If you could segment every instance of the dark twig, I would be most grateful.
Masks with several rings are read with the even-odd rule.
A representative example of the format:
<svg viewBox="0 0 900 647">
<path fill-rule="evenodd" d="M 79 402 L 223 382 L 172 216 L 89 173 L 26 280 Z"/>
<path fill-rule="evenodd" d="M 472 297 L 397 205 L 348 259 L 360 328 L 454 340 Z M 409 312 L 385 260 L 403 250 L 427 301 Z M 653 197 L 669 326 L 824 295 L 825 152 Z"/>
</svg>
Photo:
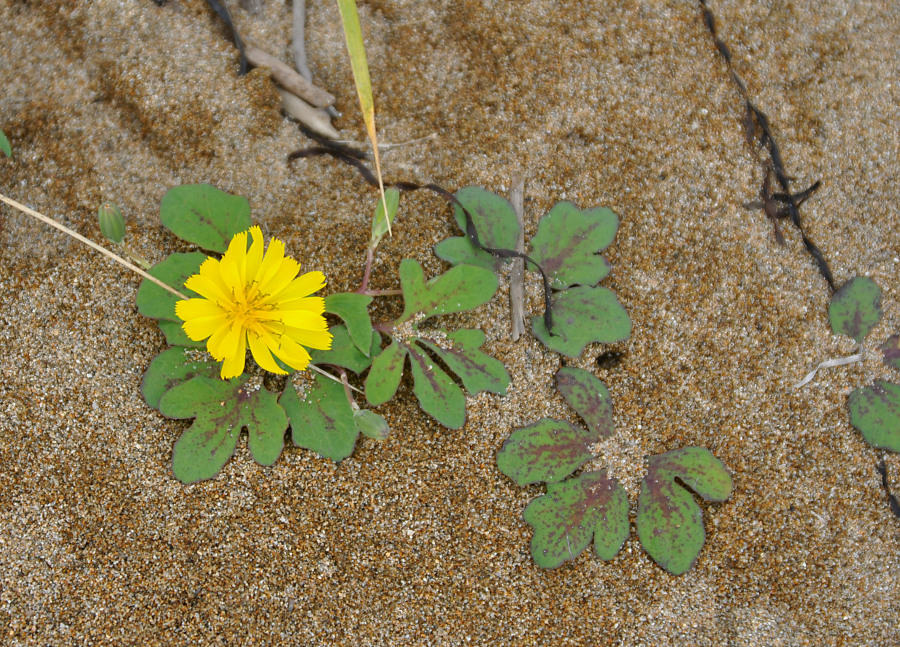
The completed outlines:
<svg viewBox="0 0 900 647">
<path fill-rule="evenodd" d="M 461 210 L 465 219 L 465 233 L 474 247 L 499 258 L 510 259 L 520 258 L 537 267 L 543 282 L 545 307 L 544 312 L 544 322 L 548 332 L 552 333 L 553 324 L 552 313 L 552 296 L 549 278 L 541 266 L 522 252 L 510 249 L 487 247 L 481 242 L 471 212 L 451 193 L 434 183 L 419 184 L 404 181 L 384 184 L 384 188 L 394 188 L 402 192 L 411 192 L 425 189 L 438 195 Z M 366 182 L 374 186 L 378 186 L 378 181 L 374 173 L 361 161 L 366 155 L 361 151 L 326 140 L 304 129 L 305 134 L 322 145 L 296 151 L 288 155 L 288 164 L 297 159 L 326 155 L 355 168 Z"/>
<path fill-rule="evenodd" d="M 830 268 L 824 255 L 808 236 L 802 224 L 799 210 L 800 204 L 821 185 L 818 181 L 806 191 L 796 195 L 791 192 L 789 176 L 785 171 L 780 149 L 773 135 L 768 118 L 751 100 L 746 86 L 734 68 L 730 51 L 718 35 L 713 14 L 708 7 L 706 0 L 699 0 L 705 25 L 713 38 L 716 48 L 726 64 L 728 70 L 746 106 L 746 115 L 744 121 L 745 134 L 755 157 L 759 159 L 754 149 L 757 143 L 767 149 L 770 167 L 764 169 L 763 206 L 767 215 L 776 223 L 780 211 L 784 211 L 785 217 L 789 217 L 800 234 L 805 247 L 815 260 L 820 273 L 824 277 L 832 291 L 836 289 Z M 782 192 L 770 196 L 768 187 L 770 173 L 773 173 Z M 775 213 L 775 218 L 770 213 L 770 202 L 773 198 L 786 205 Z M 776 229 L 776 239 L 780 234 L 780 230 Z"/>
<path fill-rule="evenodd" d="M 888 496 L 890 507 L 895 516 L 900 517 L 900 502 L 895 494 L 892 493 L 888 477 L 887 467 L 885 461 L 884 455 L 882 454 L 880 461 L 876 466 L 877 471 L 881 474 L 882 484 Z"/>
<path fill-rule="evenodd" d="M 242 76 L 248 72 L 248 62 L 245 53 L 243 42 L 234 24 L 229 11 L 225 5 L 217 0 L 207 0 L 208 4 L 218 15 L 230 30 L 235 44 L 239 51 L 240 61 L 240 66 L 239 75 Z"/>
</svg>

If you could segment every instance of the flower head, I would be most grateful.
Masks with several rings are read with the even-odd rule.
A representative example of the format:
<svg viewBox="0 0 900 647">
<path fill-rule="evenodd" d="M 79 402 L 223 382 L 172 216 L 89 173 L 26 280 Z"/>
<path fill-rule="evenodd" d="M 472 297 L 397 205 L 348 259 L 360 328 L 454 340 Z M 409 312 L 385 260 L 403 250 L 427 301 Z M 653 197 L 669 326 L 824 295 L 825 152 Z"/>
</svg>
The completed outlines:
<svg viewBox="0 0 900 647">
<path fill-rule="evenodd" d="M 330 349 L 332 340 L 324 315 L 324 298 L 309 296 L 326 285 L 323 272 L 310 272 L 297 277 L 301 264 L 284 255 L 284 243 L 273 238 L 265 254 L 262 233 L 258 225 L 235 235 L 222 259 L 209 258 L 202 263 L 198 273 L 188 278 L 184 286 L 202 296 L 176 302 L 176 315 L 184 321 L 183 328 L 190 339 L 200 341 L 208 338 L 207 349 L 217 361 L 222 361 L 221 378 L 228 379 L 243 374 L 247 345 L 258 364 L 265 370 L 280 374 L 287 374 L 274 360 L 273 355 L 293 369 L 305 370 L 311 358 L 304 346 L 316 349 Z M 248 248 L 248 233 L 252 240 Z"/>
</svg>

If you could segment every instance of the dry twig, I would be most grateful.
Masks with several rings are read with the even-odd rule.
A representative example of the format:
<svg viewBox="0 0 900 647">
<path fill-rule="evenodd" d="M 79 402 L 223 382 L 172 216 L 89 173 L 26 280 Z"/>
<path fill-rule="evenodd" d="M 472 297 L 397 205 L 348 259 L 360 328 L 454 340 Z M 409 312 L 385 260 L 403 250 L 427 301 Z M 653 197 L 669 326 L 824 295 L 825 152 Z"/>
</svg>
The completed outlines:
<svg viewBox="0 0 900 647">
<path fill-rule="evenodd" d="M 524 320 L 524 262 L 522 258 L 514 258 L 509 276 L 510 284 L 509 294 L 511 323 L 511 339 L 516 342 L 525 331 Z M 515 174 L 512 179 L 510 194 L 510 201 L 514 209 L 520 228 L 515 250 L 524 254 L 525 249 L 524 240 L 524 180 L 521 175 Z"/>
</svg>

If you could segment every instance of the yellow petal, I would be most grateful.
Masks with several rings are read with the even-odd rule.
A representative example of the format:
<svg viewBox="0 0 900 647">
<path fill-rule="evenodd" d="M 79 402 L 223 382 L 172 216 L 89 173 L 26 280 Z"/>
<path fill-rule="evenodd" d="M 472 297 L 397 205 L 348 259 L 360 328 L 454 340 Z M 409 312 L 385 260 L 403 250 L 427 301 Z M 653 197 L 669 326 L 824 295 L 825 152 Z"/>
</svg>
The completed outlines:
<svg viewBox="0 0 900 647">
<path fill-rule="evenodd" d="M 316 331 L 322 330 L 326 330 L 328 326 L 325 318 L 320 314 L 306 310 L 289 310 L 280 312 L 280 319 L 285 325 L 290 327 Z"/>
<path fill-rule="evenodd" d="M 215 334 L 218 331 L 223 328 L 227 329 L 229 325 L 227 319 L 223 314 L 217 317 L 197 318 L 185 322 L 182 327 L 189 338 L 194 341 L 200 341 Z"/>
<path fill-rule="evenodd" d="M 309 354 L 303 346 L 295 343 L 286 337 L 282 337 L 280 347 L 273 350 L 275 355 L 289 366 L 297 370 L 305 370 L 311 359 Z"/>
<path fill-rule="evenodd" d="M 207 343 L 207 347 L 209 351 L 217 361 L 221 361 L 234 352 L 234 349 L 238 342 L 237 337 L 242 330 L 240 326 L 235 325 L 233 321 L 217 330 L 210 338 Z"/>
<path fill-rule="evenodd" d="M 222 301 L 230 298 L 230 290 L 224 283 L 219 274 L 219 262 L 217 259 L 209 258 L 200 266 L 199 273 L 191 276 L 185 282 L 185 287 L 195 292 L 205 298 L 216 301 Z"/>
<path fill-rule="evenodd" d="M 326 284 L 325 275 L 319 271 L 312 271 L 304 274 L 294 279 L 291 283 L 278 293 L 271 293 L 273 298 L 279 301 L 288 301 L 300 298 L 306 297 L 323 288 Z"/>
<path fill-rule="evenodd" d="M 259 366 L 265 370 L 278 374 L 287 374 L 275 361 L 269 348 L 266 339 L 250 332 L 247 337 L 252 355 Z"/>
<path fill-rule="evenodd" d="M 219 316 L 224 314 L 224 310 L 213 301 L 203 298 L 192 298 L 187 300 L 180 300 L 176 302 L 175 307 L 176 315 L 180 318 L 185 321 L 192 319 Z"/>
<path fill-rule="evenodd" d="M 257 280 L 259 269 L 262 261 L 264 250 L 264 243 L 262 233 L 259 226 L 252 226 L 249 231 L 252 241 L 250 248 L 247 253 L 245 277 L 245 282 L 249 285 Z"/>
<path fill-rule="evenodd" d="M 310 348 L 324 350 L 331 349 L 332 337 L 331 333 L 326 330 L 322 331 L 317 331 L 291 327 L 288 326 L 282 339 L 287 338 L 294 342 Z"/>
<path fill-rule="evenodd" d="M 279 309 L 285 311 L 290 311 L 305 310 L 321 316 L 325 311 L 325 300 L 321 297 L 305 297 L 279 303 Z"/>
<path fill-rule="evenodd" d="M 290 258 L 284 258 L 275 272 L 264 282 L 260 280 L 259 287 L 260 292 L 271 296 L 266 300 L 270 303 L 274 302 L 271 295 L 276 295 L 289 285 L 299 272 L 300 266 L 298 262 Z"/>
<path fill-rule="evenodd" d="M 242 329 L 235 327 L 240 334 L 233 352 L 224 359 L 221 371 L 221 375 L 222 379 L 229 379 L 241 375 L 244 371 L 246 352 L 246 334 Z"/>
<path fill-rule="evenodd" d="M 284 259 L 284 252 L 285 248 L 284 243 L 276 239 L 272 239 L 269 244 L 268 248 L 262 261 L 256 277 L 257 281 L 260 285 L 265 285 L 276 272 Z"/>
</svg>

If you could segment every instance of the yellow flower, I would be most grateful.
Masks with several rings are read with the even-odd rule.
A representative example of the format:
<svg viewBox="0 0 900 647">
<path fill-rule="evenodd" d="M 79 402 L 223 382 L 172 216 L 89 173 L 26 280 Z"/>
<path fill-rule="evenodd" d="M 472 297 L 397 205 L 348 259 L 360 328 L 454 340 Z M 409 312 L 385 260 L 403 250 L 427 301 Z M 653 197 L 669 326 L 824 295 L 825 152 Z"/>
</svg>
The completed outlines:
<svg viewBox="0 0 900 647">
<path fill-rule="evenodd" d="M 295 370 L 305 370 L 311 358 L 304 346 L 316 349 L 330 349 L 332 340 L 324 315 L 324 298 L 309 296 L 326 285 L 323 272 L 310 272 L 297 277 L 300 263 L 284 255 L 284 243 L 273 238 L 264 256 L 263 234 L 257 225 L 248 230 L 253 242 L 248 246 L 248 231 L 235 235 L 221 260 L 209 258 L 200 265 L 199 273 L 188 278 L 184 286 L 203 297 L 177 301 L 175 310 L 178 317 L 184 321 L 183 328 L 190 339 L 200 341 L 208 338 L 207 349 L 217 361 L 222 361 L 221 379 L 228 379 L 243 374 L 247 345 L 258 365 L 272 373 L 287 374 L 273 359 L 273 355 Z"/>
</svg>

